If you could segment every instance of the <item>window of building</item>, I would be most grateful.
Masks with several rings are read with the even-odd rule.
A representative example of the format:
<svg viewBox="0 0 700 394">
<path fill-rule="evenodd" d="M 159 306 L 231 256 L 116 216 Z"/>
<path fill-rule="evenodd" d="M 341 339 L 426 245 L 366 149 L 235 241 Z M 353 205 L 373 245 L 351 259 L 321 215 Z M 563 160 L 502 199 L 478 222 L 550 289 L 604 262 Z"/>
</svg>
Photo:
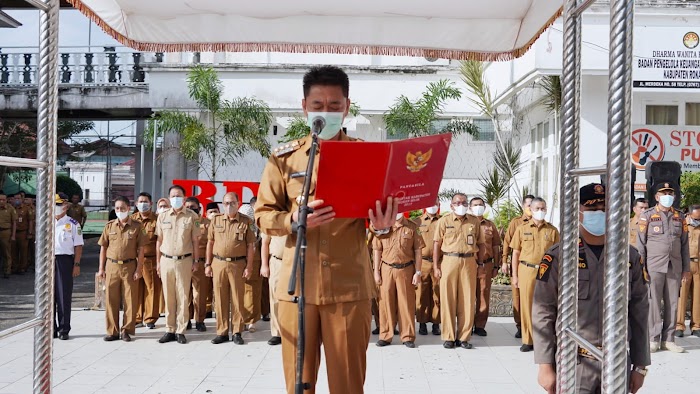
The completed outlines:
<svg viewBox="0 0 700 394">
<path fill-rule="evenodd" d="M 478 127 L 479 132 L 478 137 L 474 138 L 475 141 L 495 141 L 495 128 L 492 119 L 473 119 L 473 123 Z"/>
<path fill-rule="evenodd" d="M 672 105 L 646 105 L 646 125 L 678 125 L 678 106 Z"/>
<path fill-rule="evenodd" d="M 531 164 L 531 183 L 530 188 L 535 195 L 539 195 L 540 177 L 540 169 L 539 162 L 534 160 Z"/>
<path fill-rule="evenodd" d="M 549 146 L 549 137 L 550 133 L 549 128 L 549 123 L 548 121 L 543 123 L 543 149 L 547 149 Z"/>
<path fill-rule="evenodd" d="M 401 140 L 409 138 L 409 136 L 407 132 L 396 133 L 392 134 L 387 131 L 386 134 L 386 140 Z"/>
<path fill-rule="evenodd" d="M 534 126 L 531 130 L 531 153 L 536 153 L 536 147 L 538 138 L 537 137 L 537 128 L 535 127 Z"/>
<path fill-rule="evenodd" d="M 541 169 L 542 175 L 541 179 L 542 183 L 540 190 L 542 196 L 547 196 L 548 194 L 548 184 L 549 180 L 548 173 L 549 173 L 548 168 L 548 162 L 549 162 L 548 158 L 544 158 L 541 162 Z"/>
<path fill-rule="evenodd" d="M 90 198 L 90 189 L 85 189 L 84 192 L 84 198 L 85 200 L 89 200 Z"/>
<path fill-rule="evenodd" d="M 700 103 L 686 103 L 686 107 L 685 124 L 688 125 L 692 125 L 696 126 L 700 125 Z"/>
</svg>

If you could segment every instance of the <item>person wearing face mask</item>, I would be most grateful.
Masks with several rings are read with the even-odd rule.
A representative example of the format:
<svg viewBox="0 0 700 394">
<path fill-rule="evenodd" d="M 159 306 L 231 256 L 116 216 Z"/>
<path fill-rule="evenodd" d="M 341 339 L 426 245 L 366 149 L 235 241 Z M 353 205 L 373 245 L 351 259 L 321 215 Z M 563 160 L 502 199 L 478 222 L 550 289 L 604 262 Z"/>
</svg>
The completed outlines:
<svg viewBox="0 0 700 394">
<path fill-rule="evenodd" d="M 115 212 L 118 219 L 107 222 L 98 243 L 101 247 L 100 252 L 98 276 L 105 281 L 105 293 L 106 335 L 103 339 L 108 342 L 120 339 L 125 342 L 131 342 L 131 335 L 135 335 L 135 325 L 138 296 L 138 281 L 142 275 L 144 255 L 144 246 L 147 241 L 147 236 L 141 223 L 130 218 L 129 213 L 130 202 L 127 198 L 120 196 L 115 199 Z M 123 305 L 123 320 L 120 328 L 119 322 L 119 315 L 120 305 Z"/>
<path fill-rule="evenodd" d="M 70 206 L 67 195 L 60 193 L 56 195 L 54 208 L 55 224 L 54 234 L 55 240 L 55 260 L 54 297 L 55 301 L 54 328 L 54 337 L 64 341 L 69 339 L 73 285 L 74 278 L 80 275 L 80 263 L 84 241 L 80 224 L 65 214 Z"/>
<path fill-rule="evenodd" d="M 535 197 L 532 195 L 527 195 L 523 198 L 522 205 L 523 215 L 511 220 L 504 234 L 501 263 L 501 272 L 511 276 L 511 282 L 513 313 L 514 320 L 516 328 L 515 338 L 521 338 L 522 334 L 521 327 L 520 300 L 520 290 L 513 284 L 512 277 L 512 267 L 510 259 L 512 251 L 510 248 L 510 243 L 518 227 L 523 224 L 527 223 L 531 220 L 532 214 L 530 207 L 532 201 Z"/>
<path fill-rule="evenodd" d="M 425 245 L 421 253 L 422 257 L 421 270 L 421 280 L 416 290 L 416 319 L 419 324 L 418 334 L 422 335 L 427 335 L 427 322 L 432 323 L 432 335 L 441 335 L 440 326 L 440 297 L 439 278 L 436 277 L 432 269 L 433 263 L 434 236 L 438 219 L 439 199 L 434 206 L 426 208 L 424 213 L 418 220 L 419 229 Z"/>
<path fill-rule="evenodd" d="M 33 238 L 35 218 L 32 208 L 29 204 L 24 204 L 20 194 L 15 195 L 16 203 L 16 208 L 15 209 L 17 214 L 16 231 L 16 241 L 14 250 L 13 263 L 15 263 L 15 267 L 13 267 L 13 272 L 22 275 L 28 270 L 28 257 L 29 239 Z"/>
<path fill-rule="evenodd" d="M 637 249 L 644 260 L 650 276 L 650 297 L 649 332 L 650 348 L 652 353 L 660 350 L 668 350 L 677 353 L 682 353 L 686 350 L 675 343 L 675 335 L 678 300 L 677 295 L 680 291 L 681 282 L 689 282 L 692 278 L 690 271 L 690 261 L 688 239 L 688 226 L 683 213 L 673 208 L 675 197 L 675 191 L 669 183 L 661 183 L 656 186 L 655 197 L 657 204 L 640 215 L 637 236 Z"/>
<path fill-rule="evenodd" d="M 156 214 L 160 214 L 171 208 L 170 201 L 166 198 L 162 198 L 158 200 L 157 205 L 156 203 L 157 209 Z"/>
<path fill-rule="evenodd" d="M 381 326 L 377 346 L 381 347 L 390 345 L 394 335 L 394 328 L 398 322 L 401 341 L 407 348 L 415 348 L 415 333 L 416 295 L 415 288 L 420 282 L 422 260 L 421 255 L 424 243 L 417 225 L 399 213 L 389 237 L 374 237 L 372 245 L 374 257 L 374 276 L 376 284 L 380 286 L 381 295 L 379 305 Z"/>
<path fill-rule="evenodd" d="M 188 307 L 192 277 L 192 273 L 198 269 L 199 251 L 198 245 L 200 234 L 200 215 L 185 207 L 185 189 L 178 185 L 174 185 L 169 188 L 169 193 L 171 208 L 158 215 L 156 225 L 157 245 L 157 270 L 161 279 L 165 301 L 166 332 L 159 340 L 160 344 L 175 341 L 181 344 L 186 344 L 187 340 L 184 334 L 189 320 L 189 312 Z"/>
<path fill-rule="evenodd" d="M 152 210 L 152 198 L 150 194 L 146 192 L 141 192 L 138 196 L 136 205 L 137 209 L 131 216 L 131 220 L 138 222 L 142 225 L 146 237 L 143 247 L 144 255 L 142 273 L 142 277 L 138 281 L 138 290 L 136 324 L 137 329 L 141 325 L 145 324 L 150 329 L 154 329 L 159 316 L 159 301 L 162 295 L 161 282 L 156 269 L 156 255 L 157 251 L 156 246 L 157 238 L 156 233 L 156 226 L 157 216 Z"/>
<path fill-rule="evenodd" d="M 602 319 L 605 266 L 605 186 L 593 182 L 580 188 L 578 283 L 578 305 L 575 332 L 601 350 L 603 344 Z M 556 393 L 555 355 L 558 347 L 556 325 L 558 309 L 561 246 L 557 244 L 548 250 L 541 260 L 537 273 L 532 313 L 534 348 L 534 362 L 539 365 L 538 382 L 549 394 Z M 628 266 L 629 270 L 628 355 L 631 366 L 628 370 L 629 392 L 635 393 L 642 387 L 650 360 L 648 329 L 647 321 L 649 313 L 648 285 L 643 261 L 635 248 L 630 245 Z M 575 389 L 576 393 L 600 393 L 602 364 L 583 348 L 578 348 Z"/>
<path fill-rule="evenodd" d="M 206 332 L 206 326 L 204 322 L 207 312 L 207 300 L 211 298 L 212 289 L 213 283 L 211 279 L 205 275 L 204 265 L 206 261 L 207 234 L 210 220 L 205 216 L 199 218 L 200 235 L 197 247 L 199 251 L 199 258 L 197 262 L 200 268 L 192 273 L 192 280 L 189 301 L 189 318 L 187 324 L 187 330 L 192 328 L 191 320 L 195 319 L 195 329 L 200 332 Z M 185 207 L 200 216 L 200 203 L 198 199 L 194 197 L 188 197 L 185 201 Z"/>
<path fill-rule="evenodd" d="M 80 194 L 73 194 L 71 197 L 71 205 L 67 213 L 71 217 L 75 220 L 78 221 L 81 227 L 84 227 L 87 219 L 87 214 L 84 206 L 79 203 L 82 201 Z"/>
<path fill-rule="evenodd" d="M 212 221 L 213 221 L 214 217 L 221 214 L 219 208 L 219 203 L 215 202 L 209 202 L 206 206 L 205 216 L 209 221 L 210 225 Z M 213 302 L 214 298 L 213 279 L 209 277 L 206 278 L 211 281 L 211 290 L 206 298 L 206 312 L 207 310 L 206 318 L 213 318 Z M 202 238 L 208 243 L 208 226 L 207 228 L 207 233 L 203 233 L 200 238 L 200 243 Z M 206 259 L 206 246 L 203 255 Z M 205 272 L 204 267 L 201 272 Z"/>
<path fill-rule="evenodd" d="M 215 216 L 209 228 L 208 235 L 206 269 L 206 275 L 213 278 L 216 303 L 216 337 L 212 339 L 211 344 L 220 344 L 231 340 L 238 345 L 245 344 L 241 334 L 244 328 L 245 299 L 245 281 L 252 276 L 256 237 L 253 231 L 253 221 L 246 216 L 238 213 L 239 199 L 238 195 L 232 191 L 224 195 L 223 202 L 224 214 Z M 228 337 L 230 330 L 233 334 L 232 338 Z"/>
<path fill-rule="evenodd" d="M 440 278 L 440 301 L 443 347 L 447 349 L 453 349 L 458 346 L 467 349 L 472 349 L 473 345 L 469 342 L 474 327 L 476 282 L 478 263 L 484 261 L 485 247 L 485 240 L 484 235 L 480 230 L 480 222 L 476 217 L 467 214 L 468 208 L 467 196 L 461 193 L 453 195 L 451 203 L 452 213 L 441 218 L 438 222 L 434 237 L 433 268 L 436 277 Z M 455 330 L 455 316 L 457 320 L 457 326 Z"/>
<path fill-rule="evenodd" d="M 497 273 L 499 266 L 501 240 L 497 228 L 494 223 L 484 218 L 485 207 L 485 203 L 483 199 L 478 196 L 469 201 L 471 214 L 479 219 L 480 223 L 480 230 L 483 234 L 485 240 L 484 249 L 485 247 L 484 260 L 478 263 L 476 287 L 476 312 L 474 320 L 474 327 L 473 334 L 480 336 L 488 336 L 485 327 L 488 319 L 490 299 L 491 280 Z"/>
<path fill-rule="evenodd" d="M 162 198 L 157 201 L 157 209 L 156 214 L 159 215 L 171 208 L 170 204 L 170 200 L 167 198 Z M 161 282 L 161 286 L 159 306 L 159 317 L 164 317 L 165 313 L 165 298 L 162 289 L 162 280 Z M 156 259 L 160 252 L 156 249 Z M 160 280 L 160 276 L 158 276 L 158 280 Z"/>
<path fill-rule="evenodd" d="M 513 251 L 511 260 L 512 264 L 512 283 L 520 289 L 520 306 L 522 335 L 520 352 L 528 352 L 533 350 L 532 325 L 532 310 L 534 290 L 537 273 L 540 267 L 540 263 L 545 253 L 550 247 L 559 242 L 559 232 L 555 227 L 544 220 L 547 212 L 546 203 L 542 198 L 537 197 L 532 200 L 530 208 L 532 212 L 532 220 L 518 227 L 511 241 L 510 247 Z"/>
<path fill-rule="evenodd" d="M 12 271 L 12 250 L 11 246 L 16 238 L 17 215 L 15 210 L 8 202 L 8 197 L 0 192 L 0 260 L 4 261 L 5 266 L 3 276 L 5 279 L 9 278 Z"/>
<path fill-rule="evenodd" d="M 630 245 L 635 246 L 636 248 L 637 236 L 637 231 L 639 223 L 639 218 L 642 212 L 643 212 L 649 208 L 648 200 L 644 198 L 637 198 L 634 203 L 633 210 L 634 216 L 630 220 Z"/>
<path fill-rule="evenodd" d="M 254 332 L 258 329 L 254 324 L 259 321 L 262 315 L 262 292 L 263 282 L 260 273 L 262 264 L 261 249 L 261 238 L 257 227 L 253 222 L 251 229 L 256 238 L 254 258 L 250 278 L 246 279 L 244 289 L 245 287 L 243 317 L 247 332 Z M 238 209 L 238 213 L 250 219 L 254 222 L 254 210 L 251 204 L 242 204 Z"/>
<path fill-rule="evenodd" d="M 692 292 L 691 306 L 692 305 L 690 324 L 691 335 L 700 337 L 700 264 L 699 260 L 700 254 L 700 204 L 694 204 L 689 207 L 689 213 L 686 219 L 688 226 L 688 237 L 691 278 L 682 282 L 677 312 L 677 317 L 676 330 L 674 334 L 677 337 L 683 337 L 685 330 L 685 319 L 686 305 L 689 294 Z"/>
</svg>

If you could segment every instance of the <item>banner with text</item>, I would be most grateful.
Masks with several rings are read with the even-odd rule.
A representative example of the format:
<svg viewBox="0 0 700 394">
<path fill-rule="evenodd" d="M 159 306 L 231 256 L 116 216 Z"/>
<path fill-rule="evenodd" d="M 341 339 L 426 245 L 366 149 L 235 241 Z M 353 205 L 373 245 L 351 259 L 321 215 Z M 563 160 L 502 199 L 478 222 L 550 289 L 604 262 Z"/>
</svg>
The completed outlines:
<svg viewBox="0 0 700 394">
<path fill-rule="evenodd" d="M 691 88 L 700 89 L 700 57 L 699 36 L 700 28 L 639 26 L 634 30 L 634 52 L 633 87 L 638 88 L 664 88 L 668 89 Z"/>
<path fill-rule="evenodd" d="M 680 163 L 682 171 L 700 171 L 700 126 L 673 126 L 651 125 L 632 126 L 631 147 L 632 159 L 637 169 L 637 175 L 635 185 L 635 191 L 644 191 L 646 181 L 644 167 L 650 161 L 675 161 Z"/>
</svg>

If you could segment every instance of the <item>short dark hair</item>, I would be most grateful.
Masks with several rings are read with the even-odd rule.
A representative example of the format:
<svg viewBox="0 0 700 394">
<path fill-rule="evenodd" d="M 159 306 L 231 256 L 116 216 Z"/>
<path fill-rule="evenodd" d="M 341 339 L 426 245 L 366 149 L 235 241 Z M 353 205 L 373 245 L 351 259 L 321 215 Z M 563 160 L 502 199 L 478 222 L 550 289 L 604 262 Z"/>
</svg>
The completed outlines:
<svg viewBox="0 0 700 394">
<path fill-rule="evenodd" d="M 452 195 L 454 196 L 451 197 L 451 201 L 457 196 L 462 196 L 466 201 L 468 198 L 468 196 L 464 193 L 459 192 Z"/>
<path fill-rule="evenodd" d="M 252 197 L 250 200 L 249 204 L 251 205 L 255 205 L 257 201 L 257 197 Z"/>
<path fill-rule="evenodd" d="M 485 206 L 485 202 L 483 198 L 479 197 L 475 197 L 473 198 L 469 201 L 469 205 L 471 206 L 474 201 L 480 201 L 484 203 Z"/>
<path fill-rule="evenodd" d="M 688 212 L 691 212 L 695 210 L 700 210 L 700 204 L 692 204 L 689 208 Z"/>
<path fill-rule="evenodd" d="M 323 66 L 316 66 L 309 69 L 303 77 L 303 89 L 304 97 L 307 97 L 312 86 L 316 85 L 329 86 L 337 86 L 341 87 L 344 97 L 349 98 L 349 79 L 347 74 L 343 70 L 335 66 L 325 65 Z"/>
<path fill-rule="evenodd" d="M 645 198 L 638 198 L 634 200 L 634 206 L 636 207 L 638 203 L 644 203 L 648 204 L 648 200 Z"/>
<path fill-rule="evenodd" d="M 152 197 L 150 193 L 146 192 L 142 192 L 137 196 L 139 197 L 143 196 L 148 198 L 149 202 L 152 202 Z"/>
<path fill-rule="evenodd" d="M 181 190 L 185 196 L 187 193 L 183 186 L 177 185 L 173 185 L 168 189 L 168 193 L 170 193 L 172 190 L 177 189 Z"/>
<path fill-rule="evenodd" d="M 185 199 L 185 203 L 196 203 L 199 207 L 200 203 L 199 200 L 195 197 L 188 197 Z"/>
<path fill-rule="evenodd" d="M 116 204 L 116 203 L 120 201 L 124 203 L 128 206 L 130 206 L 130 202 L 128 198 L 124 196 L 117 196 L 114 201 L 115 206 Z"/>
<path fill-rule="evenodd" d="M 536 197 L 533 195 L 529 194 L 524 196 L 522 201 L 524 204 L 526 200 L 529 199 L 534 200 Z"/>
<path fill-rule="evenodd" d="M 546 202 L 543 198 L 539 197 L 534 197 L 533 196 L 531 204 L 532 203 L 541 202 L 545 204 L 546 206 Z"/>
</svg>

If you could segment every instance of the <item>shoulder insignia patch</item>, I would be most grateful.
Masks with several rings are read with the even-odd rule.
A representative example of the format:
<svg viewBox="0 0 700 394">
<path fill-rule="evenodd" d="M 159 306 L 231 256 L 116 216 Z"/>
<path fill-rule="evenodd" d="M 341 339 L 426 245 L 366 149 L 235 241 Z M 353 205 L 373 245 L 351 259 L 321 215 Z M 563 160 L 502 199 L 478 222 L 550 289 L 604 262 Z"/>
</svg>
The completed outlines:
<svg viewBox="0 0 700 394">
<path fill-rule="evenodd" d="M 688 224 L 685 222 L 683 222 L 683 232 L 687 232 L 689 231 L 688 228 Z"/>
<path fill-rule="evenodd" d="M 546 254 L 544 255 L 543 260 L 540 264 L 537 275 L 537 280 L 544 281 L 548 281 L 549 274 L 549 270 L 551 263 L 551 256 L 550 256 Z M 546 259 L 549 258 L 549 261 Z"/>
<path fill-rule="evenodd" d="M 644 224 L 639 224 L 639 230 L 640 232 L 644 232 L 646 231 L 646 227 L 648 227 Z"/>
<path fill-rule="evenodd" d="M 273 151 L 274 156 L 279 157 L 295 151 L 301 147 L 301 145 L 298 140 L 287 144 L 276 147 Z"/>
</svg>

